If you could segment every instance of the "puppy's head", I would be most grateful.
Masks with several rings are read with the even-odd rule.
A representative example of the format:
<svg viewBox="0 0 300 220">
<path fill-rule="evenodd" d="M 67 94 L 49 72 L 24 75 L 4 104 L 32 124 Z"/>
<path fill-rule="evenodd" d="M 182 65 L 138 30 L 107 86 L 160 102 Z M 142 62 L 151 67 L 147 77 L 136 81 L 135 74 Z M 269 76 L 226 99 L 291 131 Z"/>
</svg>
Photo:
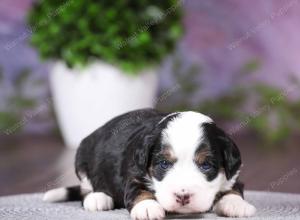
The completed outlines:
<svg viewBox="0 0 300 220">
<path fill-rule="evenodd" d="M 237 178 L 241 162 L 239 150 L 234 143 L 222 130 L 218 128 L 210 118 L 199 113 L 191 112 L 182 112 L 163 119 L 160 123 L 163 127 L 153 145 L 147 163 L 148 174 L 151 181 L 151 187 L 155 193 L 156 200 L 169 212 L 187 213 L 202 212 L 208 211 L 212 207 L 216 194 L 221 191 L 229 190 L 232 186 Z"/>
</svg>

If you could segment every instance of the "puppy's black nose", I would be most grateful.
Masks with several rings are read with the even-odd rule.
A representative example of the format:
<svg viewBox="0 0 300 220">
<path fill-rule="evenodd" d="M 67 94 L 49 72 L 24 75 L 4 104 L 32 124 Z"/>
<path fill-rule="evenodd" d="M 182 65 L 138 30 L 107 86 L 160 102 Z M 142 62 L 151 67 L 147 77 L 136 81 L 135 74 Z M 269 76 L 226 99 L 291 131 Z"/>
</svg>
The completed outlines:
<svg viewBox="0 0 300 220">
<path fill-rule="evenodd" d="M 187 193 L 181 194 L 175 193 L 176 201 L 178 203 L 182 205 L 183 206 L 187 204 L 189 204 L 191 195 Z"/>
</svg>

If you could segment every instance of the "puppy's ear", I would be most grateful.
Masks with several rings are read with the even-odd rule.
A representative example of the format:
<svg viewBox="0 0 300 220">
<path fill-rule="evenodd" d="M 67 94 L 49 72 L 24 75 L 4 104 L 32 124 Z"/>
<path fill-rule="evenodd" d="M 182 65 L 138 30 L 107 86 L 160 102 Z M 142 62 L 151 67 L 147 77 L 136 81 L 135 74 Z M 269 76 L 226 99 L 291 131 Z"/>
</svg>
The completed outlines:
<svg viewBox="0 0 300 220">
<path fill-rule="evenodd" d="M 237 172 L 239 169 L 241 165 L 241 159 L 240 152 L 235 143 L 231 139 L 228 135 L 223 132 L 223 135 L 219 136 L 219 139 L 222 145 L 220 145 L 222 148 L 222 153 L 224 170 L 225 170 L 226 177 L 228 180 L 232 178 Z"/>
<path fill-rule="evenodd" d="M 153 127 L 149 126 L 145 126 L 143 127 L 138 129 L 134 132 L 130 138 L 129 145 L 133 161 L 133 168 L 139 173 L 143 173 L 147 172 L 148 165 L 155 142 L 158 136 L 157 132 Z"/>
<path fill-rule="evenodd" d="M 151 152 L 154 145 L 155 138 L 152 134 L 148 134 L 143 137 L 139 137 L 138 146 L 135 146 L 134 157 L 135 164 L 140 171 L 146 171 L 148 167 L 148 164 Z M 143 135 L 145 134 L 140 134 Z"/>
<path fill-rule="evenodd" d="M 237 172 L 239 169 L 241 165 L 241 159 L 240 152 L 238 148 L 232 139 L 222 130 L 212 123 L 207 123 L 203 125 L 205 133 L 206 134 L 212 146 L 221 149 L 221 152 L 220 152 L 222 160 L 222 164 L 221 164 L 224 168 L 226 177 L 228 180 L 232 178 Z"/>
</svg>

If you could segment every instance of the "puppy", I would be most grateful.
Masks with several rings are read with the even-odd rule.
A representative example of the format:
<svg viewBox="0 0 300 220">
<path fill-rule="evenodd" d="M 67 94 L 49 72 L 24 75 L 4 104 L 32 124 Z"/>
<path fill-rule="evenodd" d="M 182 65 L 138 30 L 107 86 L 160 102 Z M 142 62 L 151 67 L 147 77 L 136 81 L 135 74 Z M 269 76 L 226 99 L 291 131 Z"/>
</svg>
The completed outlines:
<svg viewBox="0 0 300 220">
<path fill-rule="evenodd" d="M 218 215 L 232 217 L 245 217 L 252 216 L 255 212 L 255 208 L 243 199 L 243 185 L 238 180 L 241 163 L 240 153 L 234 142 L 215 124 L 211 118 L 196 112 L 186 112 L 162 113 L 152 109 L 141 109 L 124 114 L 113 119 L 84 139 L 77 150 L 75 166 L 76 173 L 81 182 L 80 186 L 56 189 L 48 191 L 44 196 L 44 200 L 52 202 L 63 201 L 82 200 L 84 209 L 91 211 L 102 211 L 117 208 L 127 208 L 133 219 L 163 219 L 166 212 L 185 213 L 200 213 L 214 210 Z"/>
</svg>

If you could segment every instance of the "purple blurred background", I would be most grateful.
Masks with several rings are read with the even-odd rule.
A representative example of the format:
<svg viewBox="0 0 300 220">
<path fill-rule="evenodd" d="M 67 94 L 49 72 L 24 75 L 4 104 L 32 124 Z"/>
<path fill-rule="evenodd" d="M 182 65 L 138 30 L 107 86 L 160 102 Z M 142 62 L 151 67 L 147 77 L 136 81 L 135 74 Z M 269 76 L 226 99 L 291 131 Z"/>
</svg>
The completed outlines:
<svg viewBox="0 0 300 220">
<path fill-rule="evenodd" d="M 157 104 L 161 110 L 173 110 L 174 106 L 181 106 L 185 108 L 189 106 L 201 105 L 203 100 L 216 100 L 225 94 L 232 92 L 233 87 L 251 88 L 248 96 L 242 98 L 247 99 L 246 108 L 242 107 L 237 111 L 250 113 L 257 108 L 257 104 L 253 104 L 251 86 L 260 83 L 277 89 L 285 94 L 284 99 L 298 103 L 299 90 L 294 83 L 300 81 L 300 28 L 300 0 L 270 0 L 264 1 L 256 0 L 250 1 L 228 0 L 223 1 L 211 0 L 187 0 L 183 3 L 185 11 L 184 24 L 186 31 L 174 54 L 166 59 L 161 66 L 159 77 L 159 88 L 157 94 L 158 100 L 169 90 L 178 85 L 185 85 L 180 80 L 188 81 L 192 80 L 195 84 L 192 93 L 181 93 L 181 89 L 174 91 Z M 56 122 L 51 105 L 46 103 L 50 96 L 47 63 L 42 63 L 36 51 L 29 44 L 30 36 L 26 21 L 26 14 L 32 5 L 32 0 L 0 0 L 0 66 L 2 70 L 3 77 L 0 83 L 0 108 L 1 112 L 10 111 L 8 107 L 9 97 L 16 92 L 15 82 L 21 72 L 30 71 L 30 76 L 22 88 L 22 95 L 35 102 L 35 106 L 46 107 L 37 112 L 36 108 L 28 110 L 36 113 L 32 119 L 22 124 L 22 131 L 12 134 L 6 134 L 3 128 L 0 141 L 1 175 L 0 194 L 7 194 L 38 191 L 44 189 L 45 184 L 55 180 L 63 172 L 52 165 L 59 160 L 64 160 L 62 155 L 72 159 L 73 153 L 65 149 L 57 130 Z M 297 132 L 291 132 L 286 142 L 271 143 L 277 146 L 268 151 L 260 146 L 260 141 L 252 137 L 252 132 L 237 133 L 235 137 L 240 146 L 243 153 L 245 170 L 243 176 L 249 189 L 294 192 L 299 192 L 299 141 Z M 197 66 L 197 73 L 195 78 L 190 78 L 186 70 L 195 65 Z M 175 59 L 179 60 L 182 71 L 177 75 L 173 73 Z M 241 123 L 241 119 L 237 118 L 229 125 L 225 123 L 225 127 L 231 128 Z M 24 181 L 27 172 L 34 174 L 34 179 Z M 72 163 L 64 162 L 65 169 L 70 169 Z M 60 185 L 63 181 L 57 181 L 52 185 Z M 17 114 L 28 114 L 28 112 L 18 111 Z M 182 100 L 189 100 L 184 106 Z"/>
</svg>

